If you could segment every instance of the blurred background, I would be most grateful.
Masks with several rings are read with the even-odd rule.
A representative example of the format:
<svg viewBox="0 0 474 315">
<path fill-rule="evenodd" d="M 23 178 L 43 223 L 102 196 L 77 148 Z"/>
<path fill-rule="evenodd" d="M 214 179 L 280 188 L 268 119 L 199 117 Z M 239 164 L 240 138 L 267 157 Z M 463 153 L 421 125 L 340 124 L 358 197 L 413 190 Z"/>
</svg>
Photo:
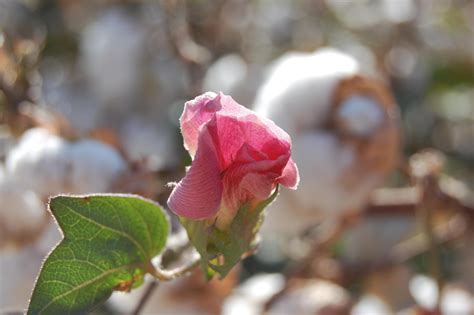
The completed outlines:
<svg viewBox="0 0 474 315">
<path fill-rule="evenodd" d="M 374 192 L 351 210 L 350 216 L 323 216 L 311 221 L 313 227 L 276 233 L 287 237 L 273 237 L 271 229 L 263 234 L 259 253 L 247 259 L 225 281 L 206 284 L 197 276 L 159 286 L 143 314 L 376 314 L 474 314 L 474 228 L 473 221 L 474 155 L 474 2 L 467 0 L 402 0 L 358 1 L 340 0 L 256 1 L 234 0 L 142 1 L 0 0 L 0 313 L 25 310 L 41 261 L 61 237 L 44 206 L 49 196 L 60 193 L 133 192 L 158 200 L 164 205 L 171 189 L 165 183 L 180 180 L 191 160 L 183 149 L 178 120 L 185 102 L 206 91 L 223 91 L 245 106 L 258 109 L 262 88 L 288 53 L 299 52 L 309 55 L 325 47 L 332 47 L 356 62 L 361 72 L 389 90 L 398 105 L 400 119 L 395 132 L 401 137 L 400 162 L 392 167 Z M 129 294 L 115 294 L 99 312 L 106 314 L 131 313 L 147 285 Z M 298 214 L 297 205 L 289 203 L 285 215 L 277 219 L 289 227 Z M 182 243 L 182 231 L 175 221 L 175 243 Z M 314 100 L 322 99 L 324 93 L 314 88 Z M 288 72 L 289 80 L 300 75 Z"/>
</svg>

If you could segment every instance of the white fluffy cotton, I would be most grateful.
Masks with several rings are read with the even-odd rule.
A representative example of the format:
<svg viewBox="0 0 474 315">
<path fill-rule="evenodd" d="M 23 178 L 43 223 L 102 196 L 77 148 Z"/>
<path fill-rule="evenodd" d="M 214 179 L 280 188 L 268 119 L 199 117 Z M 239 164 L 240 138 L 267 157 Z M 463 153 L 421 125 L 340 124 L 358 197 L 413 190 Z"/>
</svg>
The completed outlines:
<svg viewBox="0 0 474 315">
<path fill-rule="evenodd" d="M 304 130 L 320 127 L 328 113 L 333 92 L 340 80 L 351 76 L 357 73 L 359 69 L 358 63 L 350 56 L 336 50 L 328 48 L 324 48 L 312 53 L 301 53 L 295 52 L 287 53 L 272 64 L 268 78 L 258 93 L 254 106 L 255 110 L 264 116 L 271 118 L 278 125 L 292 135 Z"/>
<path fill-rule="evenodd" d="M 376 315 L 389 314 L 393 314 L 393 312 L 387 304 L 381 299 L 375 295 L 369 294 L 365 294 L 367 295 L 362 296 L 358 302 L 354 306 L 351 311 L 350 315 Z"/>
<path fill-rule="evenodd" d="M 143 28 L 125 12 L 118 10 L 109 10 L 86 28 L 81 38 L 81 61 L 91 86 L 102 105 L 107 106 L 112 105 L 114 109 L 123 108 L 129 105 L 126 101 L 135 95 L 136 89 L 140 83 L 140 67 L 146 47 Z"/>
<path fill-rule="evenodd" d="M 81 193 L 106 192 L 111 188 L 112 182 L 127 169 L 127 164 L 118 152 L 110 146 L 94 140 L 87 139 L 70 142 L 41 128 L 35 128 L 27 131 L 20 140 L 17 146 L 12 149 L 6 160 L 6 170 L 8 175 L 25 187 L 37 193 L 42 197 L 46 197 L 60 193 Z"/>
<path fill-rule="evenodd" d="M 41 196 L 48 196 L 60 192 L 65 185 L 65 174 L 68 170 L 67 159 L 68 161 L 68 143 L 63 139 L 55 135 L 51 134 L 48 130 L 40 128 L 34 128 L 25 132 L 22 136 L 19 142 L 9 153 L 6 159 L 6 172 L 16 181 L 25 187 L 34 191 Z"/>
<path fill-rule="evenodd" d="M 69 174 L 65 174 L 73 192 L 78 194 L 109 191 L 114 180 L 127 169 L 126 163 L 117 151 L 111 147 L 98 141 L 89 139 L 84 139 L 70 144 L 68 153 L 71 167 Z"/>
<path fill-rule="evenodd" d="M 448 284 L 444 286 L 441 292 L 441 297 L 438 291 L 438 287 L 436 281 L 430 277 L 423 275 L 418 275 L 413 277 L 409 285 L 409 291 L 418 305 L 424 309 L 429 310 L 434 310 L 439 300 L 440 308 L 442 314 L 471 314 L 474 310 L 474 296 L 463 288 Z"/>
<path fill-rule="evenodd" d="M 320 280 L 311 280 L 304 284 L 302 287 L 293 289 L 276 301 L 268 311 L 269 314 L 288 314 L 311 315 L 336 314 L 343 313 L 349 309 L 350 301 L 350 297 L 349 293 L 339 286 L 328 281 Z"/>
<path fill-rule="evenodd" d="M 31 233 L 39 229 L 44 222 L 46 209 L 44 204 L 36 194 L 32 191 L 24 188 L 19 184 L 11 179 L 4 173 L 2 165 L 0 165 L 0 226 L 2 230 L 0 237 L 4 237 L 8 238 L 9 235 L 20 236 L 25 233 Z M 1 244 L 4 240 L 0 240 Z"/>
<path fill-rule="evenodd" d="M 269 299 L 283 288 L 285 284 L 285 278 L 280 274 L 258 274 L 248 279 L 235 289 L 232 295 L 228 297 L 224 303 L 221 315 L 237 315 L 241 314 L 254 315 L 262 314 L 264 305 Z"/>
<path fill-rule="evenodd" d="M 299 169 L 301 180 L 297 190 L 293 191 L 282 190 L 281 195 L 269 208 L 263 227 L 264 231 L 296 236 L 309 227 L 318 223 L 323 219 L 336 218 L 345 212 L 357 210 L 367 202 L 369 194 L 382 181 L 379 176 L 368 173 L 357 179 L 357 183 L 349 185 L 346 178 L 357 165 L 357 152 L 342 139 L 336 130 L 328 128 L 329 115 L 332 105 L 335 90 L 341 80 L 350 78 L 360 72 L 358 62 L 352 57 L 334 49 L 324 48 L 312 53 L 287 53 L 276 61 L 271 67 L 266 81 L 260 89 L 254 107 L 258 113 L 272 120 L 291 135 L 292 141 L 292 155 Z M 365 134 L 376 126 L 380 121 L 379 110 L 375 109 L 371 101 L 361 96 L 352 96 L 341 107 L 339 114 L 344 123 L 359 134 Z"/>
</svg>

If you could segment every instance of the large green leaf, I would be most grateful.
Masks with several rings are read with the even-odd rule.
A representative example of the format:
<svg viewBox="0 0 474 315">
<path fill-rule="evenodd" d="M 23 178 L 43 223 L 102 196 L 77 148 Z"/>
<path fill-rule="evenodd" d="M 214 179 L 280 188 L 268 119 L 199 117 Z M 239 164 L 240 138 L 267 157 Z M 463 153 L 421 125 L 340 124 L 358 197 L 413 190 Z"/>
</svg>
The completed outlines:
<svg viewBox="0 0 474 315">
<path fill-rule="evenodd" d="M 63 232 L 64 236 L 62 240 L 51 253 L 44 263 L 34 289 L 27 314 L 84 314 L 102 303 L 116 290 L 127 291 L 140 285 L 153 257 L 160 253 L 165 245 L 169 230 L 168 218 L 157 204 L 143 198 L 131 195 L 111 195 L 69 196 L 58 196 L 51 199 L 49 205 L 51 211 Z"/>
<path fill-rule="evenodd" d="M 239 262 L 244 254 L 253 249 L 256 245 L 256 237 L 263 220 L 264 209 L 275 199 L 278 194 L 278 187 L 273 194 L 268 199 L 261 202 L 255 207 L 251 208 L 248 204 L 243 205 L 238 211 L 229 228 L 224 231 L 219 230 L 218 228 L 207 220 L 192 220 L 181 217 L 180 221 L 185 228 L 192 243 L 201 256 L 201 267 L 210 279 L 217 272 L 221 277 L 225 277 L 235 264 Z"/>
</svg>

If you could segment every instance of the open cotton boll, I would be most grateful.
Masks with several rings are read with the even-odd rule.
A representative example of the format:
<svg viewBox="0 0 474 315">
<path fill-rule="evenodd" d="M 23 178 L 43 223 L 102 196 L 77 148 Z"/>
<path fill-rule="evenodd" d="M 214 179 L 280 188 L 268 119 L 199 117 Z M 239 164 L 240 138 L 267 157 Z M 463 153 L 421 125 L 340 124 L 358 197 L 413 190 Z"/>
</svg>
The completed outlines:
<svg viewBox="0 0 474 315">
<path fill-rule="evenodd" d="M 283 275 L 279 274 L 258 274 L 248 279 L 235 289 L 231 295 L 226 300 L 223 306 L 221 315 L 238 315 L 242 314 L 253 315 L 259 315 L 263 313 L 265 303 L 273 296 L 283 289 L 285 282 Z"/>
<path fill-rule="evenodd" d="M 25 187 L 32 190 L 37 193 L 42 197 L 46 197 L 56 194 L 64 189 L 65 181 L 65 174 L 68 169 L 68 159 L 67 154 L 68 146 L 68 142 L 58 136 L 51 133 L 47 130 L 42 128 L 32 128 L 24 133 L 20 139 L 18 144 L 10 151 L 6 159 L 6 171 L 9 177 Z"/>
<path fill-rule="evenodd" d="M 4 170 L 3 165 L 0 164 L 0 247 L 6 242 L 20 240 L 35 234 L 41 229 L 45 220 L 46 209 L 44 204 L 34 192 L 24 188 L 20 185 L 8 177 Z"/>
<path fill-rule="evenodd" d="M 450 285 L 446 285 L 442 291 L 442 298 L 440 304 L 441 314 L 464 314 L 469 315 L 474 313 L 474 295 L 467 290 L 460 287 Z"/>
<path fill-rule="evenodd" d="M 88 78 L 91 87 L 104 107 L 111 106 L 115 109 L 126 109 L 140 84 L 140 65 L 146 46 L 144 40 L 144 32 L 140 26 L 133 18 L 122 11 L 114 9 L 108 11 L 87 27 L 81 37 L 81 62 Z"/>
<path fill-rule="evenodd" d="M 339 183 L 341 178 L 354 161 L 354 153 L 349 147 L 345 147 L 336 136 L 328 132 L 307 132 L 292 137 L 292 153 L 300 172 L 300 182 L 297 190 L 293 191 L 282 190 L 280 198 L 270 205 L 262 227 L 262 232 L 271 234 L 276 232 L 287 237 L 297 236 L 324 218 L 336 217 L 347 210 L 352 210 L 364 204 L 368 194 L 379 179 L 375 176 L 355 186 L 346 186 Z"/>
<path fill-rule="evenodd" d="M 24 188 L 19 184 L 5 177 L 0 176 L 0 226 L 2 229 L 0 236 L 8 239 L 14 237 L 20 238 L 24 235 L 30 235 L 38 231 L 42 226 L 45 220 L 45 215 L 46 211 L 44 203 L 40 199 L 33 191 Z"/>
<path fill-rule="evenodd" d="M 395 314 L 386 303 L 378 297 L 374 295 L 370 294 L 366 294 L 360 298 L 358 302 L 352 307 L 350 314 L 353 315 L 374 315 L 391 314 Z"/>
<path fill-rule="evenodd" d="M 65 176 L 69 185 L 70 192 L 78 194 L 101 192 L 108 192 L 115 180 L 127 170 L 127 165 L 125 161 L 117 151 L 111 147 L 98 141 L 89 139 L 84 139 L 70 144 L 68 150 L 68 156 L 70 168 Z"/>
<path fill-rule="evenodd" d="M 238 54 L 230 54 L 222 57 L 217 60 L 211 65 L 207 71 L 203 81 L 203 91 L 219 91 L 224 93 L 233 95 L 233 91 L 237 84 L 245 77 L 247 70 L 247 66 L 244 60 Z"/>
<path fill-rule="evenodd" d="M 300 285 L 290 289 L 273 304 L 268 311 L 269 314 L 288 314 L 311 315 L 330 315 L 347 314 L 350 308 L 351 300 L 349 293 L 341 287 L 328 281 L 320 280 L 309 280 L 304 282 Z"/>
<path fill-rule="evenodd" d="M 301 174 L 301 179 L 297 190 L 293 192 L 282 191 L 280 197 L 269 207 L 263 227 L 265 231 L 273 232 L 290 237 L 294 237 L 325 219 L 337 220 L 349 213 L 362 210 L 369 201 L 370 195 L 374 189 L 381 185 L 387 175 L 396 165 L 399 143 L 396 105 L 388 90 L 379 82 L 363 75 L 358 62 L 351 56 L 331 48 L 324 48 L 312 53 L 287 53 L 271 66 L 267 80 L 260 89 L 254 105 L 256 111 L 274 122 L 288 132 L 292 140 L 292 154 Z"/>
<path fill-rule="evenodd" d="M 417 275 L 410 280 L 409 290 L 417 304 L 424 309 L 429 310 L 435 310 L 439 298 L 440 299 L 439 303 L 440 309 L 442 314 L 471 314 L 474 310 L 474 296 L 463 288 L 448 284 L 444 286 L 441 292 L 441 296 L 439 295 L 438 288 L 436 281 L 430 277 L 423 275 Z"/>
<path fill-rule="evenodd" d="M 350 56 L 330 48 L 325 48 L 312 53 L 301 53 L 293 52 L 285 54 L 271 65 L 268 79 L 259 90 L 253 107 L 259 113 L 272 120 L 291 135 L 296 134 L 299 130 L 315 128 L 322 125 L 329 112 L 333 93 L 339 81 L 355 74 L 359 71 L 357 62 Z"/>
<path fill-rule="evenodd" d="M 109 191 L 114 180 L 127 170 L 127 163 L 115 149 L 99 141 L 87 139 L 74 142 L 70 142 L 42 128 L 35 128 L 27 131 L 21 138 L 19 144 L 8 154 L 6 162 L 7 174 L 21 185 L 37 193 L 40 197 L 44 198 L 61 193 L 73 193 L 77 194 Z"/>
</svg>

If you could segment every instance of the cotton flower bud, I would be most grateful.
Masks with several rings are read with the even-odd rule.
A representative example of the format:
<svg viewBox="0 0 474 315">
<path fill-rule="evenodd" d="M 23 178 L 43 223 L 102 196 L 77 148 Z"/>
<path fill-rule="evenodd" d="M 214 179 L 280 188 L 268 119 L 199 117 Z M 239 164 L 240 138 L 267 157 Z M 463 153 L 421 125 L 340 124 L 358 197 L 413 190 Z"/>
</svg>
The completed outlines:
<svg viewBox="0 0 474 315">
<path fill-rule="evenodd" d="M 291 140 L 285 132 L 269 120 L 262 119 L 226 95 L 209 92 L 187 102 L 180 120 L 185 147 L 193 158 L 193 162 L 185 177 L 174 189 L 170 196 L 168 203 L 172 211 L 181 216 L 195 220 L 217 218 L 217 223 L 220 228 L 226 228 L 235 216 L 239 208 L 248 202 L 251 206 L 269 198 L 278 183 L 295 190 L 299 179 L 298 171 L 291 157 Z"/>
</svg>

